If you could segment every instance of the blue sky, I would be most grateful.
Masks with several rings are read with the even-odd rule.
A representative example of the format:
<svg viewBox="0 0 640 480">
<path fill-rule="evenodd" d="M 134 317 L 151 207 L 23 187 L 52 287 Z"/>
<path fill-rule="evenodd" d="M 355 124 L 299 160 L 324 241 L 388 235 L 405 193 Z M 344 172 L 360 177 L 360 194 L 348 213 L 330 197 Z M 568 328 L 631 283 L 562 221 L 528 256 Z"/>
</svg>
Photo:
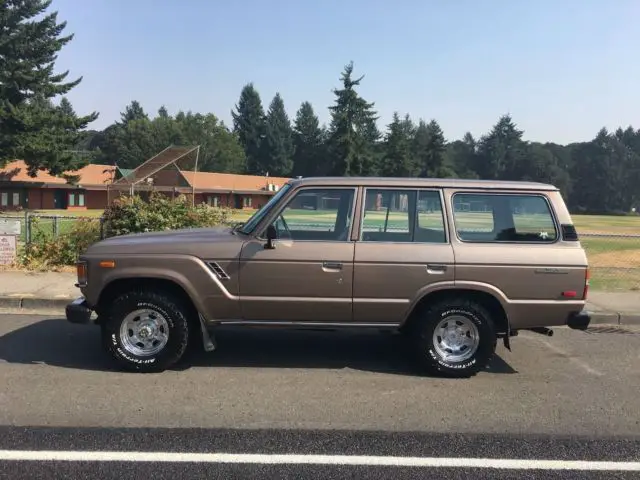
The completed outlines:
<svg viewBox="0 0 640 480">
<path fill-rule="evenodd" d="M 78 113 L 101 112 L 92 128 L 105 128 L 135 98 L 153 115 L 163 103 L 172 114 L 181 109 L 214 113 L 230 125 L 231 112 L 245 83 L 254 82 L 266 107 L 275 93 L 281 92 L 291 119 L 302 101 L 310 100 L 322 122 L 328 122 L 328 109 L 343 66 L 353 59 L 356 74 L 366 74 L 359 93 L 377 106 L 382 129 L 390 120 L 394 110 L 427 120 L 436 118 L 450 141 L 469 131 L 477 137 L 489 130 L 501 114 L 510 113 L 529 140 L 567 142 L 591 139 L 603 125 L 610 129 L 631 124 L 640 129 L 640 64 L 636 50 L 640 44 L 640 3 L 636 0 L 597 1 L 593 0 L 386 0 L 239 0 L 53 0 L 52 6 L 68 24 L 65 33 L 75 33 L 75 39 L 60 53 L 57 70 L 70 70 L 70 77 L 84 76 L 83 82 L 68 95 Z"/>
</svg>

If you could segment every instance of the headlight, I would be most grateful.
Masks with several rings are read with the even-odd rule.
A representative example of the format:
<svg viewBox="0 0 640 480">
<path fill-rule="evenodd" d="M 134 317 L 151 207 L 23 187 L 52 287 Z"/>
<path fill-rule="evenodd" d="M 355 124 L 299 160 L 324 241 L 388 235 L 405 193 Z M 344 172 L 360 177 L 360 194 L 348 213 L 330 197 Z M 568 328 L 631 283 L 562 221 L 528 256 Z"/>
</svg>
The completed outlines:
<svg viewBox="0 0 640 480">
<path fill-rule="evenodd" d="M 77 287 L 83 287 L 87 286 L 88 279 L 87 262 L 83 261 L 79 261 L 76 263 L 77 279 Z"/>
</svg>

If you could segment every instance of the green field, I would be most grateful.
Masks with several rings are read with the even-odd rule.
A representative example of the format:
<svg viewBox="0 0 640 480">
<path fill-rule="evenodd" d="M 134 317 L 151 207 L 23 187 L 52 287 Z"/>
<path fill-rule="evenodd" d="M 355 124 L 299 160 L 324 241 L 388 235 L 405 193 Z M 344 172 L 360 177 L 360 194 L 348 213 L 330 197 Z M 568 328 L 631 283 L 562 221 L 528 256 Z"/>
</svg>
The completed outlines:
<svg viewBox="0 0 640 480">
<path fill-rule="evenodd" d="M 630 238 L 621 238 L 614 235 L 640 235 L 640 216 L 601 216 L 573 215 L 575 226 L 581 236 L 580 241 L 586 250 L 592 270 L 592 288 L 610 290 L 640 290 L 640 237 Z M 87 210 L 74 212 L 48 211 L 31 212 L 38 215 L 65 215 L 56 221 L 52 218 L 39 218 L 37 229 L 48 234 L 53 234 L 56 222 L 58 234 L 63 234 L 71 229 L 78 217 L 98 219 L 102 215 L 102 210 Z M 296 210 L 287 212 L 286 219 L 292 228 L 297 223 L 304 224 L 313 223 L 316 228 L 329 228 L 335 222 L 335 214 L 328 213 L 324 214 L 307 210 Z M 477 213 L 459 213 L 455 215 L 464 229 L 483 230 L 490 230 L 492 226 L 491 216 Z M 516 217 L 516 223 L 521 228 L 525 225 L 532 230 L 540 231 L 551 228 L 543 216 L 525 215 Z M 385 224 L 385 212 L 367 212 L 364 223 L 366 229 L 379 229 Z M 420 226 L 430 228 L 442 228 L 440 215 L 422 213 L 419 217 Z M 406 214 L 390 213 L 388 220 L 388 228 L 407 230 Z M 234 222 L 245 222 L 255 211 L 236 210 L 233 215 Z M 0 214 L 0 218 L 9 215 L 24 218 L 24 212 L 15 214 Z M 612 236 L 600 237 L 588 234 L 603 234 Z M 22 239 L 24 239 L 24 225 Z"/>
</svg>

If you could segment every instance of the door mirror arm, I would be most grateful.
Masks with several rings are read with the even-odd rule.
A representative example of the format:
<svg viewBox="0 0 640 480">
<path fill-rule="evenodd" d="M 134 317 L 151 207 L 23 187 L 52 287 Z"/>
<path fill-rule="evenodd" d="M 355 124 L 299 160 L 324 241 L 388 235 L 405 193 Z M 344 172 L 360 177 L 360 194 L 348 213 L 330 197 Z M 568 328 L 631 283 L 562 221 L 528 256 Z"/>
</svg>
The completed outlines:
<svg viewBox="0 0 640 480">
<path fill-rule="evenodd" d="M 276 247 L 274 241 L 277 239 L 278 235 L 277 231 L 274 225 L 272 224 L 267 227 L 266 232 L 266 243 L 264 246 L 265 249 L 275 249 Z"/>
</svg>

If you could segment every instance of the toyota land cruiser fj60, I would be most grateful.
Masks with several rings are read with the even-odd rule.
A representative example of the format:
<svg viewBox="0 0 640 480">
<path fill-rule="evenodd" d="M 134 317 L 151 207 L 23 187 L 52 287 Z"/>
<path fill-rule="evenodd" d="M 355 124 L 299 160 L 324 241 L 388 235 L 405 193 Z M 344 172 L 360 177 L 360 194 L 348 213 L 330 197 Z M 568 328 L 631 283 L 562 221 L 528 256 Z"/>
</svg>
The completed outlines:
<svg viewBox="0 0 640 480">
<path fill-rule="evenodd" d="M 396 329 L 403 334 L 424 371 L 451 376 L 469 376 L 488 366 L 500 338 L 509 349 L 510 339 L 523 329 L 549 334 L 552 325 L 585 329 L 591 320 L 584 308 L 589 282 L 588 262 L 561 194 L 554 186 L 537 183 L 466 180 L 338 177 L 292 179 L 245 223 L 231 227 L 180 230 L 118 236 L 95 243 L 80 256 L 77 266 L 78 284 L 83 296 L 66 307 L 69 322 L 99 324 L 105 349 L 123 368 L 141 372 L 162 371 L 179 361 L 190 345 L 214 351 L 216 326 L 231 324 L 240 326 L 387 329 Z"/>
</svg>

